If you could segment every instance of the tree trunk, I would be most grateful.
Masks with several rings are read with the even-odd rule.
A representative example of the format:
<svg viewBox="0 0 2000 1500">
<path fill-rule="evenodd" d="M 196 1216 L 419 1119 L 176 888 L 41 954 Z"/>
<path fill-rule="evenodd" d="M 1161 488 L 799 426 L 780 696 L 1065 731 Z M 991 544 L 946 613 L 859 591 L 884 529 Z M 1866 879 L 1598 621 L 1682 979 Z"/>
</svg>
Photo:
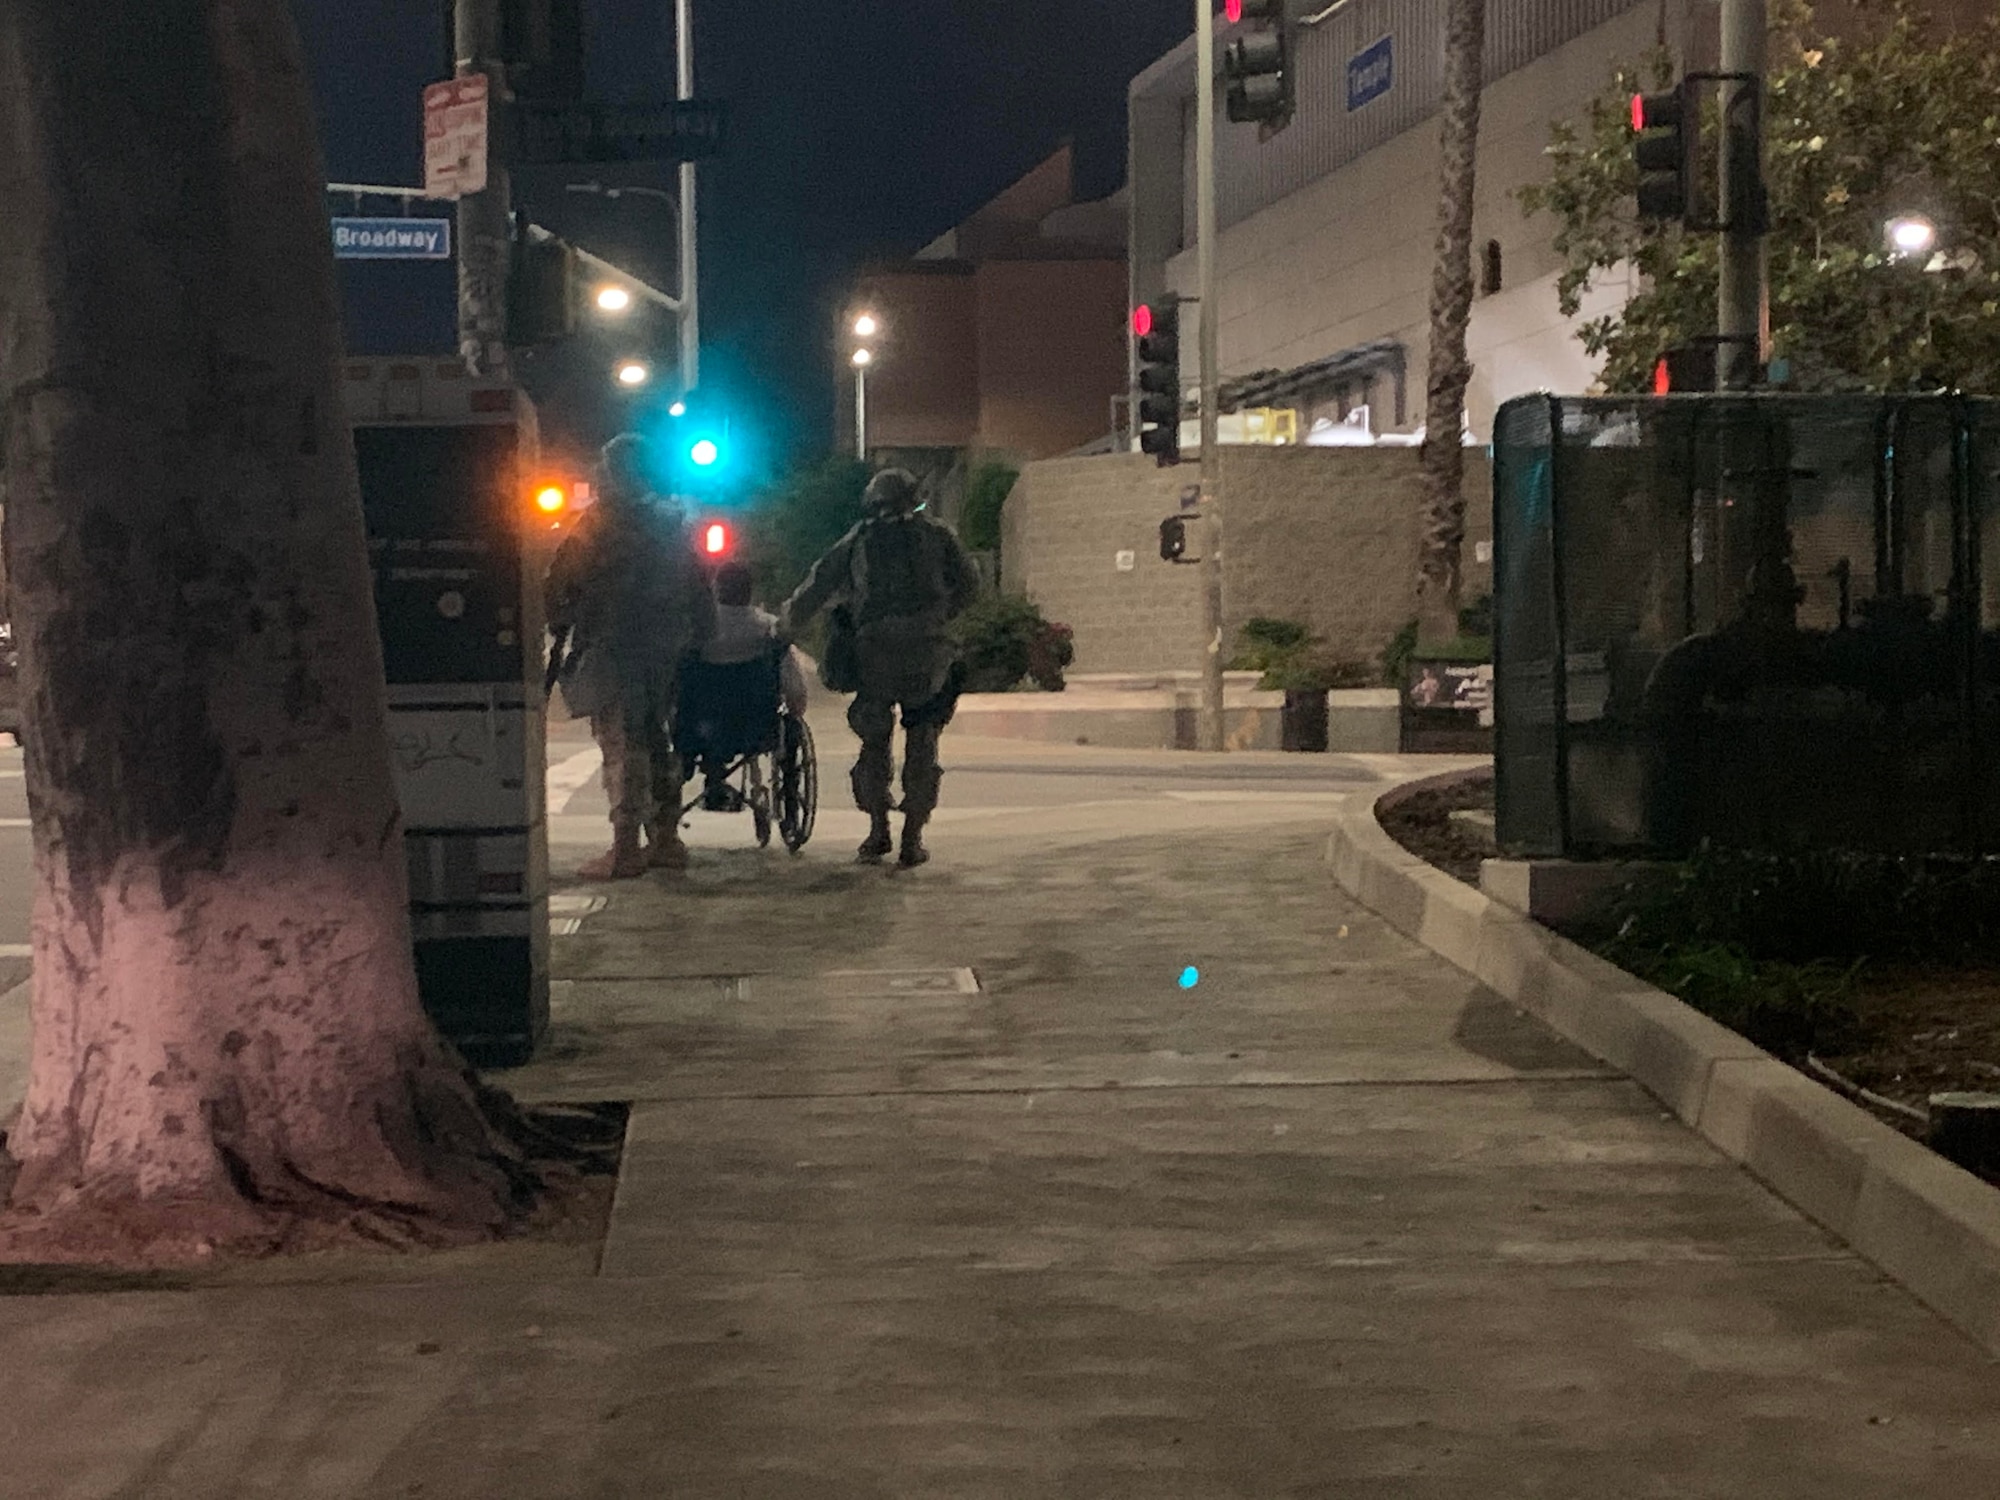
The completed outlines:
<svg viewBox="0 0 2000 1500">
<path fill-rule="evenodd" d="M 1465 345 L 1473 298 L 1472 252 L 1478 128 L 1480 119 L 1486 0 L 1448 0 L 1447 50 L 1440 122 L 1441 192 L 1435 268 L 1431 301 L 1426 442 L 1422 450 L 1426 512 L 1419 571 L 1419 639 L 1428 645 L 1457 635 L 1464 519 L 1462 432 L 1466 392 L 1472 372 Z"/>
<path fill-rule="evenodd" d="M 0 22 L 0 465 L 13 610 L 22 653 L 27 771 L 36 861 L 31 1075 L 25 1105 L 5 1144 L 19 1166 L 0 1240 L 11 1255 L 147 1260 L 356 1234 L 448 1240 L 496 1233 L 525 1208 L 532 1179 L 483 1114 L 474 1083 L 421 1013 L 413 975 L 400 822 L 387 755 L 383 683 L 354 459 L 339 386 L 337 303 L 311 100 L 289 6 L 261 0 L 6 0 Z"/>
</svg>

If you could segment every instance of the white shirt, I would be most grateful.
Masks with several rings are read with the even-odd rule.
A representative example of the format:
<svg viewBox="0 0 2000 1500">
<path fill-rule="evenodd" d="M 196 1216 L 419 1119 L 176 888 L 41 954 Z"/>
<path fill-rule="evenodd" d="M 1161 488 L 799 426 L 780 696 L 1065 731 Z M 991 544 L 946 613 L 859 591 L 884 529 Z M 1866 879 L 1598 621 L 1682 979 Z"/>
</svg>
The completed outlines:
<svg viewBox="0 0 2000 1500">
<path fill-rule="evenodd" d="M 702 660 L 717 665 L 733 665 L 753 660 L 765 652 L 777 633 L 777 618 L 753 605 L 734 606 L 718 605 L 716 633 L 702 652 Z M 807 699 L 807 687 L 795 650 L 787 648 L 780 661 L 780 690 L 788 709 L 796 718 L 804 715 Z"/>
</svg>

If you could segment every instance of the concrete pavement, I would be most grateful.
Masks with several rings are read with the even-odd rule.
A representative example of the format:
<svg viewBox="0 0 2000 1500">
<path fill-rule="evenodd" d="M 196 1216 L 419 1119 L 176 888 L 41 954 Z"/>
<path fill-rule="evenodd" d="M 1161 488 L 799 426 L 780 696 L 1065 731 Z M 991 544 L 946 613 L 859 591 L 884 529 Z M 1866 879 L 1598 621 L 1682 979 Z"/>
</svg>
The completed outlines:
<svg viewBox="0 0 2000 1500">
<path fill-rule="evenodd" d="M 0 1496 L 1066 1497 L 1225 1500 L 1511 1497 L 1929 1497 L 1991 1493 L 2000 1414 L 1987 1359 L 1678 1123 L 1648 1096 L 1336 891 L 1320 858 L 1333 813 L 1407 764 L 1348 757 L 1200 757 L 946 739 L 948 777 L 934 865 L 907 875 L 846 864 L 861 821 L 840 809 L 844 737 L 822 724 L 827 815 L 803 859 L 751 849 L 747 818 L 698 818 L 692 871 L 617 887 L 557 948 L 556 1030 L 542 1059 L 505 1077 L 526 1098 L 632 1100 L 627 1159 L 600 1261 L 553 1271 L 496 1248 L 429 1273 L 403 1261 L 283 1268 L 291 1284 L 0 1299 Z M 601 800 L 571 726 L 551 755 L 570 770 L 554 825 L 562 871 L 602 841 Z"/>
</svg>

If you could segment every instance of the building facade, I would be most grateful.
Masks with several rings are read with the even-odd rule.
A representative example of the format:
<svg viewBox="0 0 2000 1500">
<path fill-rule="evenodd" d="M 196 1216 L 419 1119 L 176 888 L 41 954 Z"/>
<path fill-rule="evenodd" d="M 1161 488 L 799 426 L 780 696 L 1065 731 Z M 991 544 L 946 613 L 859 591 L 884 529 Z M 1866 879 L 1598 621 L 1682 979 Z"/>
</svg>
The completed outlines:
<svg viewBox="0 0 2000 1500">
<path fill-rule="evenodd" d="M 1111 403 L 1125 390 L 1125 212 L 1122 198 L 1080 204 L 1074 201 L 1071 152 L 1064 147 L 1004 193 L 909 260 L 865 267 L 844 300 L 841 317 L 845 331 L 864 313 L 875 321 L 866 378 L 866 446 L 871 454 L 988 454 L 1018 463 L 1063 454 L 1102 438 L 1111 428 Z M 840 434 L 852 452 L 856 417 L 851 369 Z"/>
<path fill-rule="evenodd" d="M 1445 7 L 1434 0 L 1345 0 L 1301 16 L 1295 67 L 1298 109 L 1291 123 L 1265 140 L 1257 127 L 1218 124 L 1218 177 L 1221 371 L 1240 404 L 1292 405 L 1302 415 L 1301 432 L 1365 406 L 1375 432 L 1407 432 L 1422 421 L 1439 183 L 1436 129 L 1443 79 Z M 1496 406 L 1513 395 L 1544 388 L 1582 392 L 1597 372 L 1557 307 L 1554 223 L 1525 215 L 1517 193 L 1543 177 L 1552 124 L 1579 116 L 1621 63 L 1639 62 L 1662 45 L 1683 56 L 1712 0 L 1490 0 L 1475 215 L 1475 305 L 1468 339 L 1475 372 L 1467 402 L 1473 433 L 1484 440 Z M 1192 41 L 1135 80 L 1131 88 L 1131 301 L 1195 291 L 1194 68 Z M 1594 288 L 1584 319 L 1618 306 L 1628 291 L 1614 280 Z M 1192 359 L 1194 313 L 1183 346 Z"/>
</svg>

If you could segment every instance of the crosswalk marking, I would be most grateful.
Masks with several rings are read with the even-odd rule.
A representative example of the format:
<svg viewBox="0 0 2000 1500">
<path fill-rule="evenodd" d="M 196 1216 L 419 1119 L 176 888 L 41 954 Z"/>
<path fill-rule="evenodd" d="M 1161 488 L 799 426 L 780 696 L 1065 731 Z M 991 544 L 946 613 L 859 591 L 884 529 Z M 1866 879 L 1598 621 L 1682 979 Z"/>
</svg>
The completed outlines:
<svg viewBox="0 0 2000 1500">
<path fill-rule="evenodd" d="M 548 805 L 551 813 L 560 814 L 574 795 L 600 773 L 602 765 L 601 753 L 595 746 L 571 755 L 549 769 L 547 776 Z"/>
</svg>

